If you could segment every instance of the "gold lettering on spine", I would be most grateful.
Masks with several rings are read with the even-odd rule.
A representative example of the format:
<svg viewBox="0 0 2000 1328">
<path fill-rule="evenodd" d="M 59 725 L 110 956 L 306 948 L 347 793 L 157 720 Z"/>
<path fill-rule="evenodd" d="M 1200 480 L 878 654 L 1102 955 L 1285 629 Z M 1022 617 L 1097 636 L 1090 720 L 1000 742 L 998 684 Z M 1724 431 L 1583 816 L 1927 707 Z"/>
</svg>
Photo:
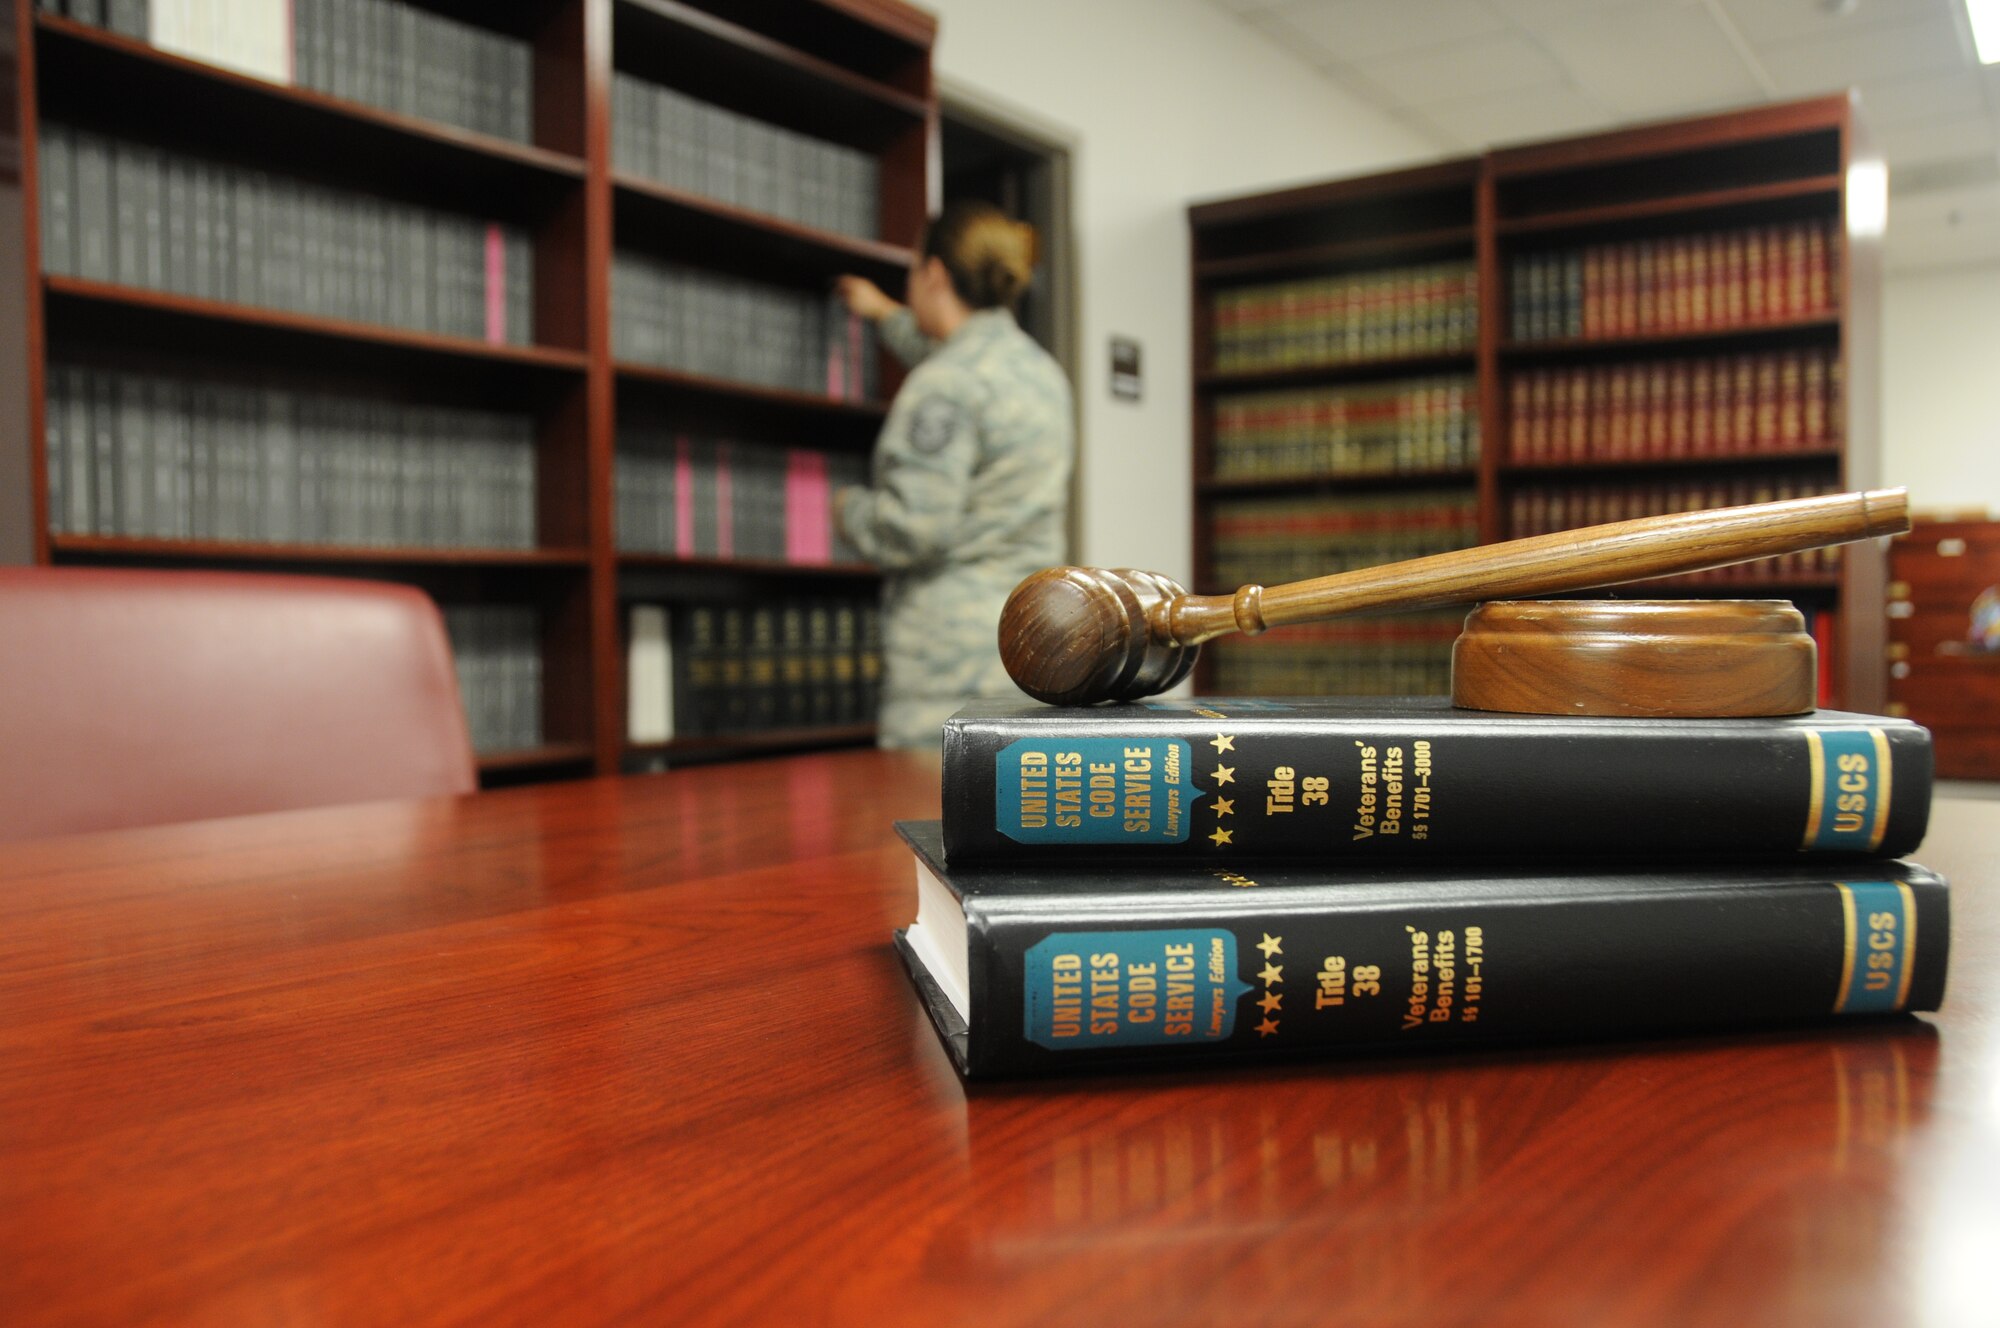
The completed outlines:
<svg viewBox="0 0 2000 1328">
<path fill-rule="evenodd" d="M 1875 812 L 1869 845 L 1870 852 L 1877 850 L 1885 834 L 1891 801 L 1891 769 L 1886 734 L 1881 729 L 1869 729 L 1877 761 L 1878 780 L 1875 792 Z"/>
<path fill-rule="evenodd" d="M 1809 751 L 1809 802 L 1806 826 L 1801 848 L 1807 850 L 1812 848 L 1819 832 L 1823 808 L 1824 756 L 1820 735 L 1808 729 L 1805 733 Z M 1846 989 L 1844 977 L 1842 989 Z"/>
<path fill-rule="evenodd" d="M 1853 974 L 1857 939 L 1857 921 L 1854 901 L 1850 888 L 1843 883 L 1836 883 L 1842 909 L 1844 933 L 1842 967 L 1832 1010 L 1836 1014 L 1841 1013 Z"/>
<path fill-rule="evenodd" d="M 1901 978 L 1897 995 L 1895 1008 L 1899 1011 L 1905 1009 L 1913 976 L 1916 958 L 1917 916 L 1913 892 L 1906 882 L 1897 882 L 1897 888 L 1902 900 L 1906 922 L 1903 938 L 1903 958 Z M 1886 774 L 1886 763 L 1883 767 Z"/>
</svg>

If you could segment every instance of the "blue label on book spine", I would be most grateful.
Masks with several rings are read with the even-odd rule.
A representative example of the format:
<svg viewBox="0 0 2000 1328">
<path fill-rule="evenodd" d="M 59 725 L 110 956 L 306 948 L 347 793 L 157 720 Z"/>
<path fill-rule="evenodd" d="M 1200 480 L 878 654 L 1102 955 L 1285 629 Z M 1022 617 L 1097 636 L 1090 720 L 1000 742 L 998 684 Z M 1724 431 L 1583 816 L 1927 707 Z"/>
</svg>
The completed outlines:
<svg viewBox="0 0 2000 1328">
<path fill-rule="evenodd" d="M 1193 804 L 1204 792 L 1193 784 L 1192 747 L 1182 739 L 1075 737 L 1063 739 L 1022 739 L 1002 749 L 996 756 L 996 826 L 1005 837 L 1024 844 L 1177 843 L 1187 841 Z"/>
<path fill-rule="evenodd" d="M 1879 847 L 1886 829 L 1892 793 L 1887 737 L 1880 728 L 1806 730 L 1810 759 L 1810 783 L 1806 825 L 1801 847 L 1806 850 L 1841 852 L 1873 852 Z"/>
<path fill-rule="evenodd" d="M 1183 929 L 1056 933 L 1027 950 L 1025 957 L 1024 1034 L 1029 1041 L 1052 1050 L 1122 1046 L 1156 1046 L 1220 1042 L 1232 1035 L 1238 998 L 1254 989 L 1236 975 L 1236 937 L 1229 931 Z"/>
<path fill-rule="evenodd" d="M 1907 1001 L 1915 957 L 1917 917 L 1911 888 L 1899 882 L 1871 881 L 1838 883 L 1844 915 L 1845 940 L 1841 978 L 1833 1008 L 1836 1014 L 1890 1013 L 1901 1010 Z"/>
</svg>

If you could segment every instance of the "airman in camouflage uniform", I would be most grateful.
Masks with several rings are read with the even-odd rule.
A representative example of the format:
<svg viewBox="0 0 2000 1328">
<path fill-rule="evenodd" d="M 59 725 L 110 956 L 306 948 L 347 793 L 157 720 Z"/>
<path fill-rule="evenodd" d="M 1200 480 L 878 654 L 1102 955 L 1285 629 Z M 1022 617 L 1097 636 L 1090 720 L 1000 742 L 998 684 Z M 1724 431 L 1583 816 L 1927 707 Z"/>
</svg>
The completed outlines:
<svg viewBox="0 0 2000 1328">
<path fill-rule="evenodd" d="M 970 697 L 1021 695 L 1005 672 L 997 646 L 997 621 L 1008 594 L 1028 574 L 1063 560 L 1066 503 L 1074 447 L 1071 391 L 1058 365 L 1018 327 L 1008 308 L 978 309 L 942 344 L 925 337 L 907 308 L 881 320 L 883 340 L 912 369 L 893 404 L 874 452 L 871 487 L 845 491 L 840 510 L 842 529 L 863 556 L 884 569 L 884 686 L 879 736 L 882 746 L 936 748 L 943 721 Z"/>
</svg>

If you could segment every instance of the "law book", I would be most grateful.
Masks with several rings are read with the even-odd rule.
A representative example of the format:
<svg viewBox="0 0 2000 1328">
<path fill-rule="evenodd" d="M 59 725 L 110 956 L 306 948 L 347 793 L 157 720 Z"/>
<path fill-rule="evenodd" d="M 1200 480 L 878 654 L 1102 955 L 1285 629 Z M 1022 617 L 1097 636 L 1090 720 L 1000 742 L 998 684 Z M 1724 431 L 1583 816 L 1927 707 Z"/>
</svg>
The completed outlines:
<svg viewBox="0 0 2000 1328">
<path fill-rule="evenodd" d="M 1932 784 L 1931 734 L 1906 720 L 1829 711 L 1775 718 L 1608 718 L 1502 714 L 1453 708 L 1446 698 L 1306 698 L 1292 700 L 1192 699 L 1079 708 L 978 700 L 945 724 L 942 807 L 946 850 L 953 861 L 1170 858 L 1220 865 L 1279 859 L 1505 857 L 1514 859 L 1607 854 L 1677 859 L 1900 854 L 1916 848 L 1926 828 Z"/>
<path fill-rule="evenodd" d="M 968 1077 L 1040 1074 L 1140 1063 L 1230 1062 L 1356 1049 L 1625 1038 L 1677 1032 L 1793 1025 L 1939 1008 L 1945 993 L 1950 905 L 1945 880 L 1913 862 L 1731 864 L 1688 869 L 1592 864 L 1563 872 L 1531 863 L 1434 867 L 1383 863 L 1229 868 L 1214 862 L 1114 869 L 970 866 L 946 858 L 938 821 L 898 823 L 916 861 L 917 919 L 894 938 L 933 1024 L 956 1067 Z"/>
</svg>

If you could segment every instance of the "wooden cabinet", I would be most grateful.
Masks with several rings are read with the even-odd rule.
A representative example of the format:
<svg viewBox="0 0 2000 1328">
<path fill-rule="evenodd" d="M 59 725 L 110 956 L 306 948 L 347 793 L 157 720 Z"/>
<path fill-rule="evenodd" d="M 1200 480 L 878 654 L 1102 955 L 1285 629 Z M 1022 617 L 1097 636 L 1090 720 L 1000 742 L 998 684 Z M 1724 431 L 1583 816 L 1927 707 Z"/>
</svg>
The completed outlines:
<svg viewBox="0 0 2000 1328">
<path fill-rule="evenodd" d="M 1909 533 L 1892 541 L 1886 606 L 1889 713 L 1910 717 L 1933 731 L 1938 776 L 1944 778 L 2000 780 L 2000 647 L 1987 620 L 2000 612 L 2000 522 L 1981 520 L 1919 521 Z M 1975 628 L 1975 602 L 1987 617 Z"/>
</svg>

